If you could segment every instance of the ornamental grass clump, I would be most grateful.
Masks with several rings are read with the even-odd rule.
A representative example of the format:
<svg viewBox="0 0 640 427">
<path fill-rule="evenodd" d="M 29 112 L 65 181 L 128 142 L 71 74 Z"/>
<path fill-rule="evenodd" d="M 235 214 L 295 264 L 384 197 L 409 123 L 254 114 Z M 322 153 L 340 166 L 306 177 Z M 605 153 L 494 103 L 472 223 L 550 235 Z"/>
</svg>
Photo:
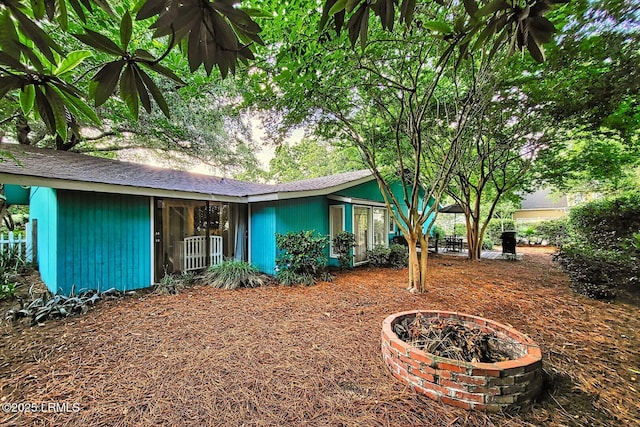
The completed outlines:
<svg viewBox="0 0 640 427">
<path fill-rule="evenodd" d="M 264 286 L 266 282 L 257 268 L 246 262 L 235 260 L 227 260 L 218 265 L 210 266 L 203 275 L 203 281 L 207 284 L 211 285 L 217 288 L 225 289 L 252 288 Z"/>
</svg>

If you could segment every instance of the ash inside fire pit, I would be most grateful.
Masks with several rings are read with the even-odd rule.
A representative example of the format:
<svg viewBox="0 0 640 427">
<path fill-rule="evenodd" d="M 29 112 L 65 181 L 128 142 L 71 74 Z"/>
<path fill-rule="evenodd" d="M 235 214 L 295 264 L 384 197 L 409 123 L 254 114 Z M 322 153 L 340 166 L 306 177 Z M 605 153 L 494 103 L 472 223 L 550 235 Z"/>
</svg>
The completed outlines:
<svg viewBox="0 0 640 427">
<path fill-rule="evenodd" d="M 466 362 L 479 362 L 490 363 L 516 359 L 520 354 L 514 354 L 513 350 L 498 338 L 495 332 L 486 332 L 477 326 L 468 324 L 460 319 L 430 318 L 424 318 L 420 312 L 413 317 L 406 317 L 394 325 L 393 330 L 399 338 L 413 346 L 433 355 Z"/>
</svg>

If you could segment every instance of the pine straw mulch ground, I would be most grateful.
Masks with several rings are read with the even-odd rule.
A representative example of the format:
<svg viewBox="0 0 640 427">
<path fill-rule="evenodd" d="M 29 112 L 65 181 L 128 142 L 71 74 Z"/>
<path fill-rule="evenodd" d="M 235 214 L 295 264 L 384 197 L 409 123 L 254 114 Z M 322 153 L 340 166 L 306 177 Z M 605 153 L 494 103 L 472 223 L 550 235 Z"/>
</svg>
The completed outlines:
<svg viewBox="0 0 640 427">
<path fill-rule="evenodd" d="M 0 425 L 145 426 L 168 425 L 256 425 L 434 426 L 607 425 L 639 425 L 640 401 L 638 397 L 640 360 L 639 309 L 634 305 L 593 301 L 570 292 L 566 276 L 551 264 L 549 251 L 529 251 L 522 262 L 484 260 L 478 263 L 452 257 L 432 257 L 428 294 L 415 295 L 405 291 L 407 270 L 361 269 L 340 274 L 333 283 L 321 283 L 312 287 L 279 287 L 226 291 L 202 286 L 188 289 L 177 295 L 140 294 L 123 300 L 106 302 L 85 315 L 30 328 L 5 327 L 0 345 L 0 399 L 4 402 L 44 402 L 79 403 L 79 413 L 0 414 Z M 547 383 L 545 393 L 529 412 L 519 415 L 487 415 L 445 406 L 418 396 L 390 376 L 380 357 L 380 322 L 391 313 L 412 309 L 445 309 L 479 315 L 509 324 L 528 334 L 542 346 Z"/>
</svg>

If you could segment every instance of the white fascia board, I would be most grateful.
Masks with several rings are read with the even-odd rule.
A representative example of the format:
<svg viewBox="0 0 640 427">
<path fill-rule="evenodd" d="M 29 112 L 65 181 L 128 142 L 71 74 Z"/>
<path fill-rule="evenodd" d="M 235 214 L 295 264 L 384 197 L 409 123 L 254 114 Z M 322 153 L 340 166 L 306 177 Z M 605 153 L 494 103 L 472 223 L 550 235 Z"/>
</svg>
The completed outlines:
<svg viewBox="0 0 640 427">
<path fill-rule="evenodd" d="M 284 192 L 277 192 L 253 195 L 248 196 L 247 199 L 250 203 L 255 202 L 272 201 L 290 199 L 319 196 L 324 196 L 349 188 L 362 184 L 375 179 L 375 176 L 367 176 L 354 181 L 334 186 L 321 189 Z"/>
<path fill-rule="evenodd" d="M 0 182 L 7 184 L 12 184 L 24 186 L 35 186 L 66 190 L 72 190 L 90 192 L 98 192 L 116 194 L 151 196 L 167 198 L 195 200 L 228 202 L 243 203 L 247 203 L 247 197 L 238 197 L 173 190 L 121 185 L 101 183 L 77 181 L 49 178 L 36 177 L 25 175 L 19 175 L 0 173 Z"/>
</svg>

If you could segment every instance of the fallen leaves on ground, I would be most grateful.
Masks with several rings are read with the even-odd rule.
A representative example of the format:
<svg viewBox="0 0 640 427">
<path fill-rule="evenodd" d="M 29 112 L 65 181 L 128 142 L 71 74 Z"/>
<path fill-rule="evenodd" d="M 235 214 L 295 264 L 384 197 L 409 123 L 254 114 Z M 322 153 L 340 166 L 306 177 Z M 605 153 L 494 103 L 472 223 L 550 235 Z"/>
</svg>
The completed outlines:
<svg viewBox="0 0 640 427">
<path fill-rule="evenodd" d="M 241 426 L 309 425 L 376 426 L 422 425 L 428 426 L 633 425 L 640 424 L 640 402 L 638 398 L 640 359 L 639 313 L 638 306 L 589 300 L 570 291 L 566 275 L 552 265 L 549 250 L 527 250 L 522 262 L 487 260 L 473 262 L 457 257 L 438 256 L 430 259 L 429 292 L 420 296 L 406 291 L 407 270 L 361 268 L 338 274 L 336 281 L 308 287 L 271 287 L 230 291 L 201 286 L 183 290 L 179 295 L 143 295 L 105 303 L 84 315 L 29 328 L 5 326 L 0 344 L 0 399 L 3 404 L 24 402 L 80 404 L 77 412 L 0 413 L 0 424 L 39 426 L 218 425 Z M 543 348 L 546 391 L 530 411 L 517 415 L 489 415 L 452 408 L 419 396 L 392 377 L 380 357 L 381 321 L 391 313 L 415 309 L 457 311 L 485 317 L 510 325 L 532 337 Z"/>
</svg>

